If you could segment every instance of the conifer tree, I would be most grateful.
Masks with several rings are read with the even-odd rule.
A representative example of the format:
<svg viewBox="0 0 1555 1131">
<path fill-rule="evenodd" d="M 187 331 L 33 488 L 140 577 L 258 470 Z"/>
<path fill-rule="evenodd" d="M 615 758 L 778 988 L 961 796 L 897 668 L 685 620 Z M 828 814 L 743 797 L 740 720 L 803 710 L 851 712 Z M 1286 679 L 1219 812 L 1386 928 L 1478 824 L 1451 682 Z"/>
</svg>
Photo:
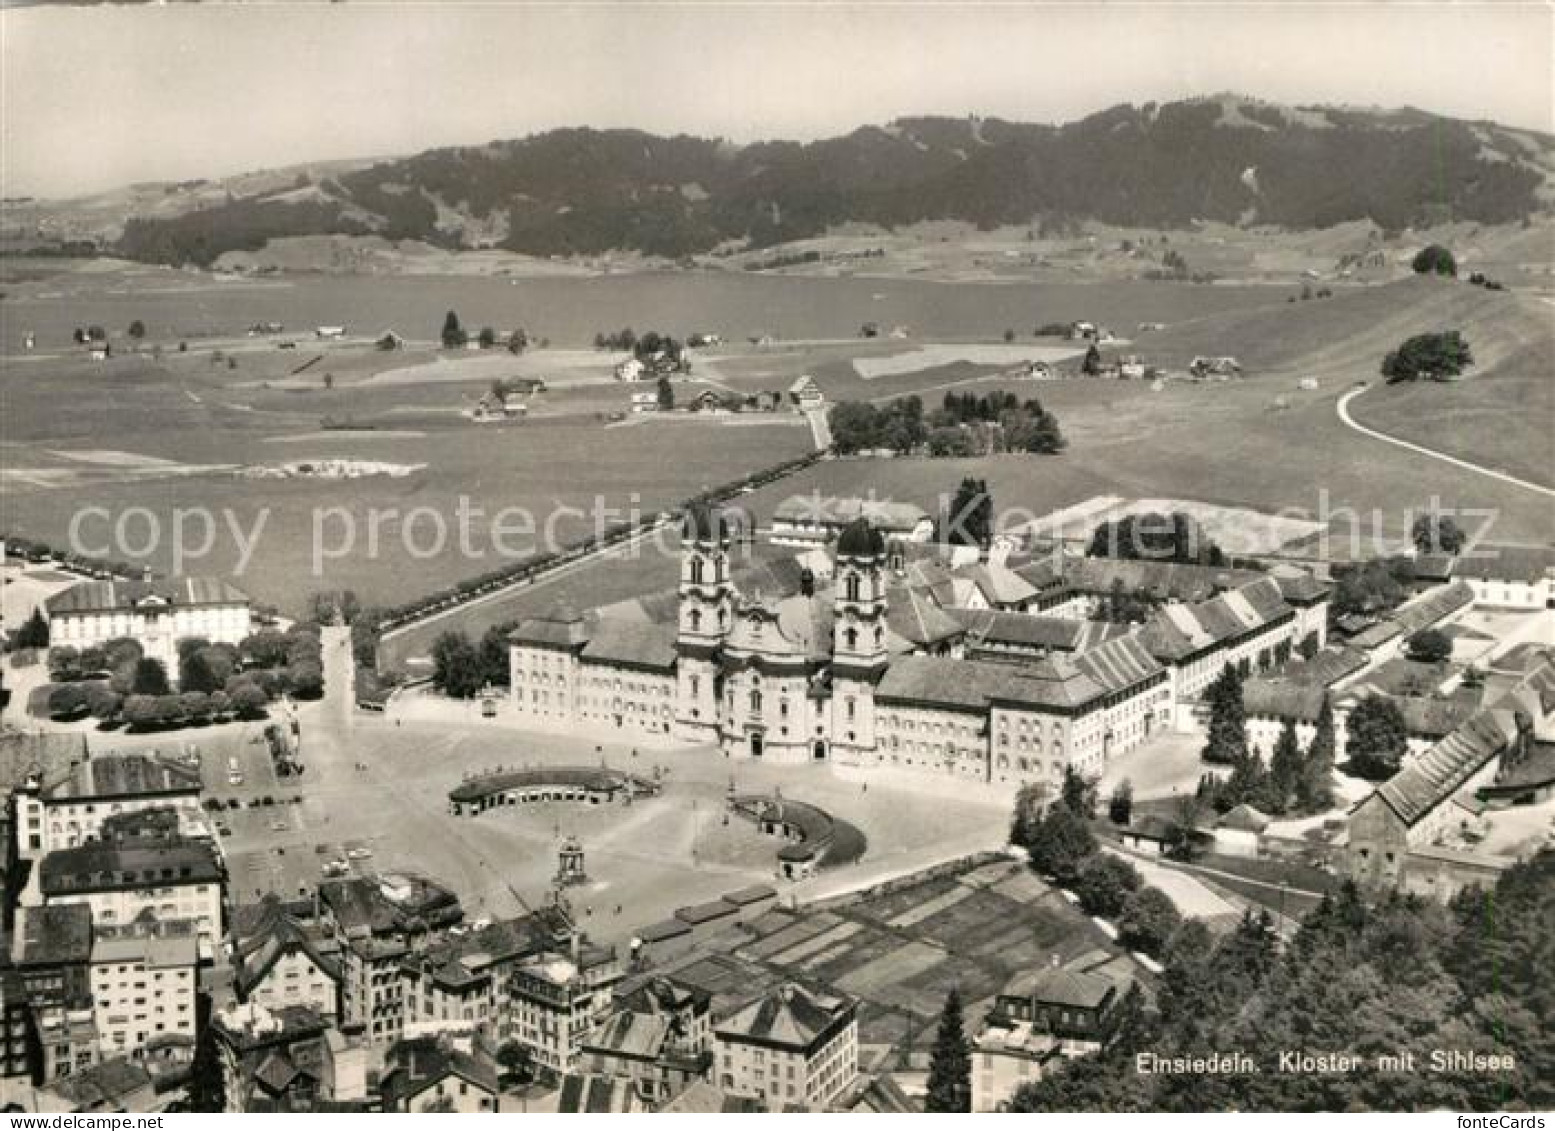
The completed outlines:
<svg viewBox="0 0 1555 1131">
<path fill-rule="evenodd" d="M 932 1054 L 927 1087 L 926 1108 L 927 1112 L 971 1112 L 971 1058 L 970 1047 L 964 1032 L 962 1006 L 958 990 L 953 986 L 946 998 L 941 1014 L 935 1043 Z"/>
</svg>

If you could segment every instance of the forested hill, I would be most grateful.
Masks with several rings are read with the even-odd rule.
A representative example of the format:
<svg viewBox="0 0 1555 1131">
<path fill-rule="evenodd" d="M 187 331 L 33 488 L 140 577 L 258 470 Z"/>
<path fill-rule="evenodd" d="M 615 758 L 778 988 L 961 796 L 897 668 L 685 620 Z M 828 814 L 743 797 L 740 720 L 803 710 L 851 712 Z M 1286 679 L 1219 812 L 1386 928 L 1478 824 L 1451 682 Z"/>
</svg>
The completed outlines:
<svg viewBox="0 0 1555 1131">
<path fill-rule="evenodd" d="M 738 146 L 720 140 L 570 128 L 479 147 L 441 149 L 296 181 L 259 195 L 239 195 L 191 212 L 127 218 L 118 253 L 154 262 L 207 264 L 226 250 L 256 250 L 270 237 L 338 233 L 420 240 L 446 247 L 493 245 L 531 254 L 592 254 L 616 249 L 677 258 L 723 246 L 762 247 L 816 235 L 850 220 L 893 227 L 936 218 L 990 226 L 1090 219 L 1131 227 L 1176 228 L 1199 220 L 1309 228 L 1368 218 L 1387 230 L 1460 219 L 1490 224 L 1517 220 L 1555 202 L 1555 137 L 1415 112 L 1285 107 L 1221 96 L 1171 104 L 1116 107 L 1059 127 L 988 119 L 909 118 L 812 143 L 774 141 Z"/>
</svg>

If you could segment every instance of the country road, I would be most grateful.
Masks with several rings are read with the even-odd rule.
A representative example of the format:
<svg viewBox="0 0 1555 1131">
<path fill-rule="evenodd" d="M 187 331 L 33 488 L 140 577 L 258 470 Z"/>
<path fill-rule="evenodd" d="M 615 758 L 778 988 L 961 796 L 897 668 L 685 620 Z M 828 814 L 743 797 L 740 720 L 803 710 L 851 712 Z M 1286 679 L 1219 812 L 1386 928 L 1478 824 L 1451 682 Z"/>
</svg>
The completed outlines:
<svg viewBox="0 0 1555 1131">
<path fill-rule="evenodd" d="M 1340 397 L 1336 406 L 1339 418 L 1348 427 L 1368 437 L 1424 455 L 1472 472 L 1502 481 L 1518 487 L 1555 498 L 1555 489 L 1523 479 L 1486 467 L 1377 431 L 1356 421 L 1350 413 L 1348 404 L 1367 390 L 1364 386 L 1349 391 Z"/>
</svg>

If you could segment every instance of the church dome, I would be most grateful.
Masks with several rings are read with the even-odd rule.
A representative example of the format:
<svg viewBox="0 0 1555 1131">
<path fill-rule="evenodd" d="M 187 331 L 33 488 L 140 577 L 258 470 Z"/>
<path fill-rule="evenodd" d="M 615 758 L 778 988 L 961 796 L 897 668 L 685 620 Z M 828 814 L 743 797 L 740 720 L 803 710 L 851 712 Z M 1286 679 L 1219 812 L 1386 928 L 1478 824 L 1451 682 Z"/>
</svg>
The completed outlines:
<svg viewBox="0 0 1555 1131">
<path fill-rule="evenodd" d="M 884 534 L 873 526 L 867 518 L 860 517 L 848 525 L 841 534 L 837 543 L 837 552 L 840 557 L 865 558 L 882 556 L 885 552 L 886 546 Z"/>
</svg>

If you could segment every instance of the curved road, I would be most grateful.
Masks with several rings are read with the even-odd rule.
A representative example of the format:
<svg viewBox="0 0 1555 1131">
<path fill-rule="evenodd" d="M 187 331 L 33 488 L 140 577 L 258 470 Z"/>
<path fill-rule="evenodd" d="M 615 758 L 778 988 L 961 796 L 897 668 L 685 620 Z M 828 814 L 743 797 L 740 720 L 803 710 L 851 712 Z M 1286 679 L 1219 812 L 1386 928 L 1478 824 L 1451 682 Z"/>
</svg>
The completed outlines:
<svg viewBox="0 0 1555 1131">
<path fill-rule="evenodd" d="M 1369 437 L 1442 461 L 1460 468 L 1551 497 L 1555 497 L 1555 489 L 1498 471 L 1380 432 L 1361 424 L 1352 417 L 1349 411 L 1349 403 L 1365 391 L 1366 387 L 1358 387 L 1347 392 L 1339 398 L 1336 405 L 1339 418 L 1347 426 Z"/>
</svg>

